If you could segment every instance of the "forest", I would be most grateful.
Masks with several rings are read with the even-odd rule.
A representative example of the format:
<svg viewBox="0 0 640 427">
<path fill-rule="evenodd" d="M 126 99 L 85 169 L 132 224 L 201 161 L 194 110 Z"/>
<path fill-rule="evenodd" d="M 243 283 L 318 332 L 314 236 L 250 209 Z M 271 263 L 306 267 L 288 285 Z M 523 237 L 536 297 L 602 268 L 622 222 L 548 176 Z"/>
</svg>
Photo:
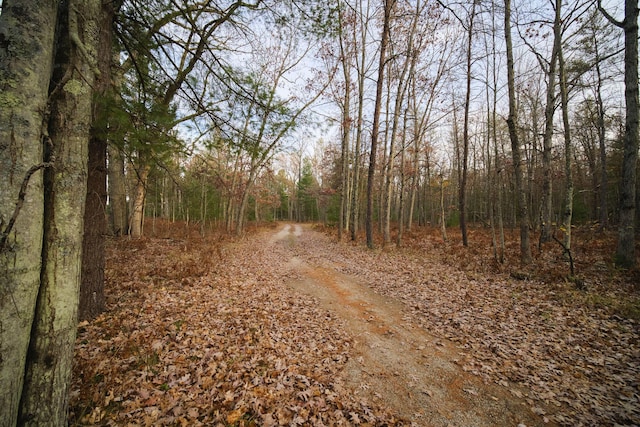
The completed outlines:
<svg viewBox="0 0 640 427">
<path fill-rule="evenodd" d="M 385 319 L 383 338 L 406 336 L 423 353 L 435 345 L 461 368 L 464 398 L 484 408 L 480 395 L 524 407 L 501 421 L 518 425 L 632 425 L 640 423 L 639 347 L 640 295 L 638 268 L 638 7 L 638 0 L 501 0 L 308 0 L 0 0 L 0 408 L 0 426 L 89 424 L 338 425 L 461 425 L 477 422 L 438 408 L 429 415 L 394 402 L 387 391 L 376 394 L 361 376 L 373 369 L 362 343 L 352 337 L 365 325 L 346 322 L 332 305 L 358 305 L 335 298 L 361 292 L 361 286 L 406 305 L 396 313 L 341 313 L 348 317 Z M 365 366 L 354 381 L 341 376 L 355 359 Z M 440 391 L 408 389 L 410 395 L 437 401 Z M 428 338 L 398 329 L 406 320 L 426 331 Z M 494 336 L 518 336 L 525 345 L 497 342 Z M 559 372 L 569 372 L 582 389 L 577 393 Z M 299 346 L 307 333 L 314 344 L 312 355 Z M 134 391 L 135 378 L 121 377 L 128 368 L 146 386 Z M 376 297 L 364 292 L 362 305 L 379 307 Z M 508 398 L 488 387 L 487 382 L 509 389 Z M 195 311 L 179 316 L 181 301 Z M 416 383 L 399 371 L 397 383 Z M 485 408 L 479 426 L 495 415 Z M 310 289 L 324 286 L 329 294 L 315 295 Z M 420 361 L 396 359 L 410 367 Z M 167 329 L 165 338 L 150 329 Z"/>
</svg>

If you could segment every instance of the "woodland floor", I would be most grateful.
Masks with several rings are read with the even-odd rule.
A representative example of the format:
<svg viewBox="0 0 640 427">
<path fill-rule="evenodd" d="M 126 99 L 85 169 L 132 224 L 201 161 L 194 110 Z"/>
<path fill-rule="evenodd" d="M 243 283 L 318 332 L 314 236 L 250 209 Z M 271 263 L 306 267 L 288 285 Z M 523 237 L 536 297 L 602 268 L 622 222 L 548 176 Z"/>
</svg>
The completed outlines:
<svg viewBox="0 0 640 427">
<path fill-rule="evenodd" d="M 159 223 L 146 228 L 158 237 L 137 240 L 119 239 L 109 241 L 107 267 L 107 311 L 96 320 L 79 325 L 69 419 L 71 425 L 215 425 L 227 426 L 276 425 L 397 425 L 439 426 L 640 425 L 640 277 L 612 267 L 613 236 L 598 235 L 588 230 L 574 233 L 575 274 L 585 282 L 583 291 L 564 278 L 569 270 L 558 246 L 549 245 L 526 271 L 515 267 L 517 242 L 510 236 L 505 264 L 494 262 L 487 231 L 472 230 L 468 249 L 453 240 L 445 243 L 434 231 L 407 232 L 403 247 L 370 251 L 361 244 L 338 243 L 332 231 L 308 226 L 280 224 L 253 232 L 237 242 L 217 235 L 202 238 L 180 226 Z"/>
</svg>

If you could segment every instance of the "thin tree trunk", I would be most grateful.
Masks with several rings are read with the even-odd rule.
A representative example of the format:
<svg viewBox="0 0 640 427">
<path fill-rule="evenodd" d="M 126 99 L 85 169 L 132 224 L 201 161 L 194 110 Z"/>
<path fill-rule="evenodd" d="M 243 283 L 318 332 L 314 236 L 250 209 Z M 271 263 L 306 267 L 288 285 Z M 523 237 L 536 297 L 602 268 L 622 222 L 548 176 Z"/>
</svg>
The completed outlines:
<svg viewBox="0 0 640 427">
<path fill-rule="evenodd" d="M 554 41 L 550 60 L 547 72 L 548 83 L 546 96 L 545 117 L 545 128 L 543 138 L 543 181 L 541 211 L 541 232 L 539 240 L 540 246 L 544 243 L 551 241 L 552 229 L 552 214 L 553 210 L 552 203 L 552 172 L 551 157 L 555 107 L 556 97 L 556 68 L 558 60 L 559 51 L 561 47 L 561 8 L 557 7 L 556 1 L 554 24 Z"/>
<path fill-rule="evenodd" d="M 440 189 L 440 223 L 441 233 L 443 241 L 447 241 L 446 222 L 445 202 L 444 191 L 444 177 L 441 173 L 439 185 Z"/>
<path fill-rule="evenodd" d="M 504 263 L 504 232 L 502 214 L 501 165 L 498 153 L 497 128 L 497 107 L 498 87 L 496 41 L 496 35 L 497 31 L 495 17 L 496 13 L 495 9 L 496 5 L 493 1 L 491 7 L 491 51 L 486 53 L 491 55 L 492 62 L 491 75 L 487 70 L 487 82 L 491 77 L 491 88 L 487 85 L 487 158 L 488 165 L 491 165 L 491 158 L 493 155 L 493 170 L 488 172 L 488 180 L 490 187 L 489 191 L 490 197 L 490 216 L 492 232 L 492 241 L 495 260 L 500 263 Z M 493 144 L 493 154 L 491 148 L 491 144 Z M 491 97 L 488 91 L 491 89 Z"/>
<path fill-rule="evenodd" d="M 494 157 L 494 166 L 495 172 L 494 191 L 497 196 L 496 211 L 499 242 L 498 260 L 501 264 L 504 263 L 505 244 L 504 233 L 503 208 L 502 206 L 503 200 L 503 186 L 501 177 L 502 175 L 502 164 L 501 164 L 498 152 L 497 131 L 497 92 L 494 92 L 494 99 L 492 119 L 493 125 Z"/>
<path fill-rule="evenodd" d="M 420 143 L 419 145 L 420 138 L 417 131 L 417 118 L 414 121 L 414 148 L 412 156 L 412 165 L 413 173 L 411 177 L 410 196 L 407 224 L 407 232 L 412 230 L 415 206 L 417 197 L 419 180 L 419 151 Z M 414 116 L 416 113 L 417 108 L 414 108 Z M 414 88 L 413 93 L 415 90 L 415 83 L 413 87 Z M 413 98 L 415 98 L 415 92 Z"/>
<path fill-rule="evenodd" d="M 351 119 L 350 114 L 351 108 L 350 104 L 351 98 L 351 75 L 345 51 L 342 30 L 340 33 L 340 50 L 341 54 L 345 88 L 343 103 L 343 110 L 341 152 L 341 172 L 340 195 L 340 208 L 338 230 L 338 239 L 341 240 L 345 226 L 348 231 L 348 207 L 349 167 L 350 138 L 351 134 Z M 340 26 L 342 29 L 342 11 L 339 12 Z"/>
<path fill-rule="evenodd" d="M 559 74 L 562 114 L 564 129 L 565 163 L 565 173 L 566 177 L 565 190 L 565 198 L 563 218 L 564 236 L 564 246 L 567 251 L 571 249 L 571 234 L 573 207 L 573 196 L 574 190 L 572 172 L 572 155 L 571 132 L 568 108 L 568 94 L 565 65 L 562 47 L 560 47 L 558 51 Z M 562 0 L 557 0 L 555 8 L 559 11 L 561 8 Z"/>
<path fill-rule="evenodd" d="M 143 234 L 144 206 L 145 202 L 148 177 L 150 172 L 151 167 L 148 165 L 143 165 L 139 171 L 138 174 L 134 191 L 134 196 L 132 210 L 132 218 L 130 224 L 131 229 L 130 234 L 133 237 L 141 237 Z"/>
<path fill-rule="evenodd" d="M 205 236 L 206 219 L 207 211 L 207 193 L 206 180 L 206 176 L 203 172 L 201 179 L 201 185 L 200 208 L 200 219 L 201 221 L 200 230 L 201 238 Z"/>
<path fill-rule="evenodd" d="M 416 32 L 419 15 L 421 8 L 421 2 L 418 0 L 416 4 L 406 48 L 406 55 L 398 81 L 398 84 L 393 112 L 389 154 L 385 184 L 385 189 L 386 201 L 383 232 L 384 242 L 385 245 L 391 242 L 390 230 L 392 189 L 391 184 L 393 180 L 393 174 L 395 154 L 394 149 L 397 136 L 401 111 L 409 84 L 408 79 L 411 79 L 417 59 L 417 55 L 414 51 L 414 36 Z M 403 123 L 403 142 L 406 129 L 406 114 Z M 402 227 L 403 218 L 399 217 L 399 227 Z M 404 142 L 402 148 L 402 155 L 404 159 Z"/>
<path fill-rule="evenodd" d="M 517 125 L 517 110 L 515 94 L 515 85 L 513 52 L 511 34 L 511 0 L 505 0 L 505 37 L 507 57 L 508 84 L 509 100 L 509 113 L 507 121 L 511 143 L 515 178 L 515 194 L 517 202 L 517 213 L 516 218 L 520 225 L 520 257 L 522 265 L 527 265 L 531 263 L 531 254 L 529 232 L 529 223 L 526 191 L 523 184 L 522 169 L 522 159 L 520 143 L 518 138 Z"/>
<path fill-rule="evenodd" d="M 374 248 L 373 235 L 373 192 L 376 162 L 380 114 L 382 99 L 384 72 L 386 61 L 386 53 L 389 36 L 391 11 L 396 0 L 385 0 L 384 5 L 384 18 L 379 57 L 379 63 L 373 121 L 371 146 L 367 185 L 367 202 L 366 219 L 365 223 L 367 247 Z"/>
<path fill-rule="evenodd" d="M 596 99 L 598 118 L 597 124 L 598 130 L 598 136 L 600 159 L 600 187 L 599 191 L 600 207 L 600 229 L 605 231 L 608 227 L 608 204 L 609 190 L 607 166 L 606 139 L 605 112 L 604 103 L 602 97 L 602 80 L 599 57 L 598 44 L 596 41 L 595 45 L 597 82 Z"/>
<path fill-rule="evenodd" d="M 361 154 L 360 152 L 361 146 L 362 124 L 360 124 L 362 115 L 362 103 L 361 101 L 358 108 L 359 112 L 358 127 L 356 133 L 356 138 L 354 150 L 353 173 L 352 181 L 351 203 L 352 207 L 351 212 L 350 224 L 351 240 L 356 241 L 359 228 L 360 202 L 359 198 L 360 192 L 360 172 Z"/>
<path fill-rule="evenodd" d="M 392 195 L 392 190 L 393 174 L 395 155 L 395 140 L 397 136 L 398 118 L 400 114 L 400 108 L 403 101 L 403 91 L 405 86 L 403 80 L 406 74 L 406 67 L 399 80 L 399 87 L 396 97 L 392 120 L 392 128 L 389 147 L 389 157 L 386 165 L 386 169 L 383 194 L 385 203 L 383 217 L 383 246 L 391 243 L 390 228 L 391 217 Z"/>
<path fill-rule="evenodd" d="M 250 191 L 252 188 L 255 177 L 256 172 L 255 171 L 256 166 L 252 162 L 250 171 L 249 172 L 249 176 L 245 184 L 245 187 L 242 196 L 241 202 L 238 210 L 236 226 L 236 235 L 240 237 L 244 233 L 246 210 L 248 203 Z"/>
<path fill-rule="evenodd" d="M 111 221 L 112 233 L 116 236 L 127 234 L 129 229 L 128 220 L 128 213 L 126 197 L 126 191 L 124 161 L 122 154 L 116 147 L 110 145 L 107 147 L 108 159 L 109 200 L 111 215 Z"/>
<path fill-rule="evenodd" d="M 354 159 L 353 178 L 351 200 L 352 209 L 351 214 L 351 240 L 356 241 L 360 223 L 360 177 L 361 155 L 364 115 L 364 105 L 366 66 L 365 66 L 367 49 L 366 49 L 368 29 L 367 21 L 365 21 L 360 32 L 360 59 L 358 63 L 358 55 L 355 56 L 357 65 L 358 77 L 358 107 L 356 133 L 356 139 L 354 149 Z M 366 1 L 367 7 L 366 11 L 362 14 L 362 0 L 359 4 L 362 19 L 368 19 L 369 13 L 370 2 Z M 356 34 L 354 29 L 354 45 L 357 45 Z"/>
<path fill-rule="evenodd" d="M 389 132 L 391 128 L 390 124 L 391 86 L 392 79 L 391 72 L 391 60 L 387 64 L 388 69 L 386 80 L 386 94 L 387 94 L 385 106 L 383 139 L 384 143 L 382 151 L 382 163 L 380 173 L 380 180 L 378 200 L 378 231 L 382 234 L 385 221 L 386 213 L 386 203 L 388 199 L 386 191 L 386 181 L 389 163 L 393 158 L 393 153 L 389 153 L 389 150 L 393 150 L 393 143 L 390 144 Z"/>
<path fill-rule="evenodd" d="M 459 191 L 460 226 L 463 246 L 467 247 L 468 243 L 467 226 L 466 222 L 467 196 L 466 192 L 468 169 L 469 141 L 469 121 L 470 107 L 471 85 L 472 49 L 473 33 L 477 0 L 473 0 L 469 21 L 466 59 L 466 86 L 463 131 L 463 140 L 462 171 Z"/>
<path fill-rule="evenodd" d="M 404 229 L 405 203 L 405 150 L 408 115 L 408 111 L 406 109 L 403 118 L 402 144 L 400 172 L 400 189 L 398 223 L 397 247 L 401 247 L 402 243 Z"/>
</svg>

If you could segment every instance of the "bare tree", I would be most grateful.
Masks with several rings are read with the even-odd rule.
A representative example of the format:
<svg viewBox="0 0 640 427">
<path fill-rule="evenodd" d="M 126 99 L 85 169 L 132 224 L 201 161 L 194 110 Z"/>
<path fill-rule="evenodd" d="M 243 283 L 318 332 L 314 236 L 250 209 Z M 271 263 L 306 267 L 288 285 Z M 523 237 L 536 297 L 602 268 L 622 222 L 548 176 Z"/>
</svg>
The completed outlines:
<svg viewBox="0 0 640 427">
<path fill-rule="evenodd" d="M 342 104 L 342 123 L 341 156 L 340 206 L 338 230 L 338 239 L 341 240 L 343 232 L 349 230 L 349 206 L 350 201 L 349 194 L 349 164 L 350 140 L 352 127 L 351 108 L 351 90 L 352 86 L 351 77 L 351 57 L 352 53 L 348 51 L 347 41 L 348 39 L 344 33 L 345 25 L 345 16 L 348 12 L 343 4 L 339 1 L 338 5 L 339 9 L 339 39 L 340 57 L 344 81 L 344 94 Z"/>
<path fill-rule="evenodd" d="M 380 43 L 379 64 L 376 88 L 376 95 L 373 116 L 372 134 L 369 166 L 367 180 L 367 204 L 365 225 L 367 246 L 370 248 L 374 248 L 373 235 L 373 192 L 379 131 L 380 113 L 383 93 L 384 71 L 386 64 L 386 54 L 389 38 L 391 13 L 396 0 L 384 0 L 384 14 L 382 34 Z"/>
<path fill-rule="evenodd" d="M 531 255 L 529 231 L 528 209 L 526 191 L 523 184 L 522 169 L 522 158 L 517 126 L 517 110 L 515 90 L 515 84 L 513 50 L 511 31 L 511 0 L 505 0 L 505 37 L 507 60 L 507 65 L 509 101 L 509 113 L 507 121 L 511 143 L 513 164 L 515 177 L 515 186 L 517 205 L 517 216 L 520 226 L 520 260 L 523 265 L 531 263 Z"/>
<path fill-rule="evenodd" d="M 638 0 L 625 0 L 625 16 L 623 21 L 618 21 L 604 9 L 600 0 L 598 0 L 598 7 L 603 14 L 611 23 L 624 31 L 625 73 L 625 100 L 626 110 L 623 160 L 622 171 L 622 182 L 620 198 L 620 218 L 616 256 L 616 263 L 621 266 L 632 267 L 636 265 L 635 235 L 636 197 L 636 174 L 638 154 L 639 108 L 638 77 Z"/>
<path fill-rule="evenodd" d="M 420 0 L 416 4 L 415 9 L 411 15 L 411 20 L 409 26 L 406 30 L 407 34 L 399 34 L 396 41 L 402 44 L 402 51 L 392 55 L 397 62 L 401 55 L 403 59 L 399 66 L 399 73 L 396 77 L 397 81 L 394 104 L 391 119 L 391 131 L 389 145 L 389 156 L 386 166 L 384 181 L 384 198 L 385 202 L 383 218 L 383 244 L 385 245 L 391 242 L 390 230 L 392 197 L 392 183 L 394 179 L 395 142 L 398 137 L 400 120 L 402 115 L 401 110 L 405 103 L 406 94 L 410 79 L 414 72 L 418 57 L 418 53 L 415 46 L 416 31 L 418 23 L 423 7 Z M 404 154 L 404 145 L 401 152 Z"/>
</svg>

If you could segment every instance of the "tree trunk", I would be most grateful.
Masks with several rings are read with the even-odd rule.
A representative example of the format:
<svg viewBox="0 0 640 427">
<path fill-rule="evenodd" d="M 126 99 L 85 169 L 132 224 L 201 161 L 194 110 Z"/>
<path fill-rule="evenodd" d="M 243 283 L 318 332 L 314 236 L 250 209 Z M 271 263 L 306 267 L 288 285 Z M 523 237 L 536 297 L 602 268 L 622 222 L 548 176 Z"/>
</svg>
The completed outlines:
<svg viewBox="0 0 640 427">
<path fill-rule="evenodd" d="M 147 183 L 151 167 L 148 165 L 143 165 L 138 172 L 138 174 L 134 191 L 134 195 L 132 207 L 132 217 L 130 223 L 131 230 L 130 231 L 130 235 L 137 238 L 142 236 L 143 234 L 144 207 L 146 195 Z"/>
<path fill-rule="evenodd" d="M 384 74 L 384 70 L 386 63 L 386 53 L 389 36 L 391 11 L 396 0 L 385 0 L 384 5 L 384 18 L 379 59 L 379 64 L 376 88 L 376 95 L 373 116 L 372 136 L 368 174 L 367 187 L 367 200 L 366 219 L 365 223 L 367 247 L 374 248 L 373 235 L 373 192 L 379 131 L 379 125 L 383 86 Z"/>
<path fill-rule="evenodd" d="M 351 199 L 350 228 L 351 240 L 356 242 L 359 226 L 360 204 L 359 202 L 360 184 L 360 163 L 361 129 L 356 132 L 357 133 L 354 150 L 352 182 Z"/>
<path fill-rule="evenodd" d="M 88 177 L 84 224 L 82 268 L 82 282 L 80 290 L 79 313 L 79 320 L 89 320 L 94 318 L 104 310 L 105 300 L 104 292 L 105 238 L 107 227 L 106 209 L 107 195 L 106 181 L 107 177 L 107 151 L 106 128 L 107 120 L 103 118 L 97 120 L 93 127 L 89 144 Z M 101 15 L 99 26 L 98 67 L 101 74 L 97 77 L 94 89 L 99 97 L 104 97 L 110 89 L 111 79 L 112 43 L 112 30 L 116 5 L 112 2 L 103 2 L 101 8 Z M 93 117 L 103 116 L 105 112 L 100 101 L 93 103 Z"/>
<path fill-rule="evenodd" d="M 489 191 L 492 234 L 492 241 L 494 248 L 494 259 L 501 264 L 504 262 L 504 232 L 502 212 L 502 187 L 501 176 L 502 166 L 498 152 L 497 117 L 498 89 L 498 72 L 496 48 L 497 41 L 496 38 L 497 30 L 495 18 L 496 12 L 496 4 L 492 2 L 491 9 L 491 52 L 487 51 L 488 56 L 490 54 L 492 60 L 491 67 L 491 75 L 487 69 L 487 81 L 491 81 L 491 87 L 487 86 L 487 123 L 488 127 L 487 138 L 487 163 L 491 165 L 491 157 L 494 157 L 493 171 L 488 171 L 489 178 L 488 180 L 490 187 Z M 493 151 L 490 149 L 493 142 Z M 491 95 L 488 93 L 491 88 Z"/>
<path fill-rule="evenodd" d="M 622 185 L 620 199 L 620 221 L 618 233 L 618 241 L 616 253 L 616 264 L 625 267 L 632 267 L 636 266 L 635 233 L 636 187 L 636 174 L 638 154 L 639 107 L 638 76 L 638 0 L 625 0 L 625 20 L 620 26 L 624 29 L 625 39 L 625 98 L 626 108 L 624 147 L 622 174 Z"/>
<path fill-rule="evenodd" d="M 446 222 L 445 206 L 444 193 L 444 178 L 442 174 L 440 176 L 439 188 L 440 186 L 440 223 L 441 233 L 443 241 L 447 241 Z"/>
<path fill-rule="evenodd" d="M 106 233 L 107 225 L 105 205 L 107 199 L 106 176 L 106 142 L 103 138 L 93 135 L 89 142 L 88 165 L 88 177 L 84 223 L 84 230 L 82 256 L 82 284 L 80 289 L 79 320 L 92 320 L 104 310 L 105 301 L 104 288 L 105 246 L 104 237 Z"/>
<path fill-rule="evenodd" d="M 0 295 L 0 388 L 0 427 L 16 426 L 23 385 L 25 363 L 40 280 L 44 206 L 42 177 L 43 159 L 42 133 L 47 109 L 47 94 L 51 76 L 58 1 L 48 0 L 26 0 L 19 2 L 4 2 L 0 16 L 0 114 L 0 276 L 3 280 Z"/>
<path fill-rule="evenodd" d="M 600 177 L 599 200 L 600 208 L 599 217 L 601 230 L 605 230 L 609 227 L 608 220 L 608 204 L 609 190 L 607 166 L 606 139 L 605 110 L 602 94 L 602 84 L 603 82 L 600 65 L 600 57 L 597 36 L 594 36 L 594 42 L 597 82 L 596 95 L 597 115 L 598 113 L 597 123 L 600 160 Z"/>
<path fill-rule="evenodd" d="M 25 380 L 20 406 L 19 422 L 28 425 L 64 425 L 66 421 L 69 389 L 77 324 L 79 291 L 81 281 L 83 222 L 87 184 L 88 141 L 92 124 L 92 91 L 97 70 L 95 54 L 98 46 L 98 34 L 101 0 L 78 0 L 59 4 L 58 46 L 55 61 L 59 66 L 53 76 L 51 118 L 49 125 L 51 144 L 45 155 L 56 165 L 45 172 L 45 213 L 41 279 L 25 370 Z"/>
<path fill-rule="evenodd" d="M 343 35 L 341 31 L 340 36 L 340 48 L 345 88 L 343 103 L 342 122 L 341 163 L 340 203 L 339 221 L 338 228 L 338 239 L 342 241 L 342 236 L 345 226 L 348 231 L 348 210 L 349 196 L 348 192 L 349 182 L 349 159 L 351 126 L 351 119 L 350 114 L 351 108 L 350 104 L 351 98 L 351 76 L 348 61 L 344 47 Z M 340 21 L 342 24 L 342 11 L 339 11 Z"/>
<path fill-rule="evenodd" d="M 502 204 L 503 202 L 502 191 L 503 186 L 501 176 L 503 168 L 500 159 L 498 151 L 497 132 L 497 96 L 497 92 L 494 92 L 494 99 L 492 117 L 493 126 L 494 156 L 495 160 L 494 165 L 495 172 L 494 191 L 496 195 L 496 212 L 498 232 L 498 242 L 499 246 L 498 255 L 498 260 L 500 264 L 504 263 L 505 244 L 504 233 L 503 208 Z"/>
<path fill-rule="evenodd" d="M 385 245 L 391 242 L 390 230 L 392 190 L 393 174 L 395 154 L 394 150 L 395 146 L 395 141 L 397 137 L 401 111 L 409 84 L 408 81 L 413 74 L 418 56 L 414 53 L 414 36 L 416 32 L 421 6 L 420 0 L 417 0 L 416 4 L 415 14 L 412 18 L 411 27 L 406 48 L 406 55 L 398 81 L 392 120 L 392 128 L 390 141 L 389 158 L 387 165 L 387 170 L 385 184 L 385 189 L 386 201 L 383 232 L 384 242 Z M 403 142 L 406 129 L 406 116 L 403 117 Z M 398 224 L 400 229 L 403 225 L 402 220 L 400 216 Z M 404 143 L 402 149 L 402 155 L 404 160 Z"/>
<path fill-rule="evenodd" d="M 200 208 L 200 231 L 201 237 L 205 237 L 206 222 L 207 214 L 207 191 L 206 180 L 206 176 L 203 172 L 201 179 L 201 185 Z M 256 222 L 257 220 L 257 202 L 256 204 Z"/>
<path fill-rule="evenodd" d="M 529 224 L 526 191 L 523 184 L 522 171 L 522 159 L 520 143 L 518 138 L 517 125 L 517 110 L 515 92 L 515 85 L 513 52 L 511 34 L 511 0 L 505 0 L 505 38 L 507 57 L 508 84 L 509 100 L 509 113 L 507 121 L 511 143 L 515 178 L 515 189 L 517 204 L 517 213 L 516 217 L 520 225 L 520 258 L 523 265 L 531 264 L 531 254 L 529 234 Z"/>
<path fill-rule="evenodd" d="M 386 203 L 388 199 L 386 191 L 385 185 L 389 163 L 393 160 L 393 155 L 388 152 L 394 149 L 393 143 L 389 144 L 390 143 L 389 133 L 391 128 L 390 124 L 391 86 L 392 81 L 391 68 L 391 60 L 389 60 L 386 65 L 388 69 L 386 75 L 386 97 L 384 117 L 384 130 L 382 139 L 384 143 L 382 151 L 382 165 L 380 168 L 380 177 L 379 194 L 377 199 L 378 203 L 378 231 L 382 234 L 385 221 L 386 211 Z M 391 146 L 388 151 L 389 145 Z"/>
<path fill-rule="evenodd" d="M 405 152 L 408 115 L 408 110 L 405 110 L 403 117 L 403 123 L 401 156 L 400 175 L 399 205 L 398 224 L 398 233 L 396 243 L 399 248 L 402 244 L 403 234 L 405 225 L 404 221 L 405 213 Z"/>
<path fill-rule="evenodd" d="M 468 240 L 466 220 L 466 204 L 467 196 L 466 192 L 468 169 L 469 141 L 469 122 L 470 106 L 471 86 L 472 48 L 473 32 L 477 1 L 473 0 L 469 21 L 466 59 L 466 86 L 463 129 L 463 140 L 462 171 L 459 192 L 460 226 L 463 246 L 468 247 Z"/>
<path fill-rule="evenodd" d="M 127 234 L 129 228 L 126 195 L 124 160 L 122 153 L 115 147 L 110 145 L 107 147 L 108 159 L 109 201 L 112 231 L 113 235 L 118 236 Z"/>
<path fill-rule="evenodd" d="M 568 108 L 568 94 L 565 65 L 562 46 L 558 50 L 559 77 L 561 100 L 562 114 L 564 129 L 565 163 L 565 201 L 563 217 L 564 241 L 565 250 L 570 250 L 571 246 L 571 234 L 573 207 L 573 196 L 574 190 L 572 172 L 572 155 L 571 132 Z M 557 0 L 556 5 L 557 14 L 560 14 L 562 0 Z"/>
<path fill-rule="evenodd" d="M 559 51 L 561 47 L 561 8 L 557 7 L 558 2 L 556 2 L 554 24 L 553 28 L 554 38 L 553 46 L 550 60 L 547 72 L 548 83 L 546 96 L 545 117 L 545 128 L 543 138 L 543 154 L 542 158 L 543 166 L 543 183 L 540 221 L 541 219 L 541 232 L 539 240 L 540 245 L 551 241 L 552 231 L 552 167 L 551 162 L 554 121 L 555 104 L 556 100 L 556 68 L 558 60 Z"/>
<path fill-rule="evenodd" d="M 360 33 L 360 51 L 359 62 L 357 54 L 355 57 L 357 67 L 358 79 L 358 107 L 356 131 L 356 140 L 354 146 L 354 158 L 353 178 L 351 198 L 352 207 L 350 224 L 351 240 L 356 241 L 360 223 L 360 177 L 361 153 L 363 129 L 364 113 L 365 80 L 367 67 L 366 63 L 368 26 L 366 21 L 362 25 Z M 366 2 L 366 11 L 362 11 L 363 2 L 359 1 L 360 15 L 364 21 L 368 20 L 369 12 L 370 2 Z M 356 32 L 354 29 L 354 45 L 357 46 L 357 41 Z"/>
<path fill-rule="evenodd" d="M 255 177 L 256 172 L 255 171 L 256 166 L 252 163 L 248 178 L 246 182 L 238 212 L 237 216 L 236 233 L 237 236 L 241 236 L 244 232 L 245 220 L 246 212 L 246 208 L 248 204 L 249 196 Z"/>
</svg>

